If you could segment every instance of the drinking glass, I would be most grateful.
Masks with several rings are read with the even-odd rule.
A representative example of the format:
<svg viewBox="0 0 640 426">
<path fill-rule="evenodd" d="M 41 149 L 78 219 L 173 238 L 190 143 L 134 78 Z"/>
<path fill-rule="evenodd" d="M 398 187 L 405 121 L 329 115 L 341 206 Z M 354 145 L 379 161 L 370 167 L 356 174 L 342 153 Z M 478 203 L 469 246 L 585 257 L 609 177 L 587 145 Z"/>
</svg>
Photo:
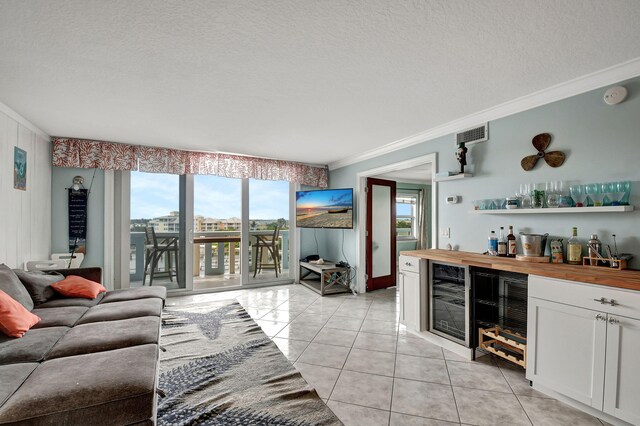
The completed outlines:
<svg viewBox="0 0 640 426">
<path fill-rule="evenodd" d="M 496 210 L 500 210 L 505 208 L 504 203 L 505 205 L 506 201 L 505 198 L 495 198 L 497 199 L 493 199 L 494 205 L 495 203 Z"/>
<path fill-rule="evenodd" d="M 531 185 L 529 184 L 522 184 L 520 185 L 521 197 L 521 208 L 531 208 Z"/>
<path fill-rule="evenodd" d="M 620 205 L 628 205 L 630 204 L 631 182 L 629 181 L 623 181 L 618 183 L 618 191 L 623 192 L 625 194 L 621 197 L 620 201 Z"/>
<path fill-rule="evenodd" d="M 586 194 L 584 185 L 570 185 L 569 189 L 571 197 L 575 203 L 576 207 L 583 207 L 586 200 Z"/>
<path fill-rule="evenodd" d="M 472 203 L 474 210 L 480 210 L 481 204 L 481 200 L 473 200 Z"/>
<path fill-rule="evenodd" d="M 559 204 L 559 195 L 556 189 L 557 186 L 555 182 L 547 182 L 545 186 L 546 188 L 546 206 L 550 208 L 557 208 Z"/>
<path fill-rule="evenodd" d="M 531 192 L 531 206 L 534 208 L 543 208 L 545 203 L 545 191 L 546 185 L 543 183 L 534 184 L 533 190 Z"/>
<path fill-rule="evenodd" d="M 614 193 L 616 192 L 616 185 L 613 183 L 603 183 L 601 184 L 600 185 L 600 190 L 603 195 L 603 205 L 608 206 L 614 205 L 613 204 Z"/>
<path fill-rule="evenodd" d="M 600 184 L 595 183 L 585 185 L 585 192 L 592 201 L 594 206 L 602 206 L 603 195 L 600 190 Z"/>
</svg>

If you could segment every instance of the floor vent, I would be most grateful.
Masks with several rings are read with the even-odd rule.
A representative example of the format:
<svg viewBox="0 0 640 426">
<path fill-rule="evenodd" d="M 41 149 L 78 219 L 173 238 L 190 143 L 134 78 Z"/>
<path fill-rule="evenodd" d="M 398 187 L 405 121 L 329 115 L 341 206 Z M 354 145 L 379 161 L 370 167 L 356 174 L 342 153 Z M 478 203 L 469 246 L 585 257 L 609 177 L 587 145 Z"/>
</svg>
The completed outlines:
<svg viewBox="0 0 640 426">
<path fill-rule="evenodd" d="M 456 146 L 462 143 L 466 145 L 487 141 L 489 134 L 488 123 L 485 123 L 484 125 L 477 127 L 472 128 L 459 132 L 455 135 L 456 139 Z"/>
</svg>

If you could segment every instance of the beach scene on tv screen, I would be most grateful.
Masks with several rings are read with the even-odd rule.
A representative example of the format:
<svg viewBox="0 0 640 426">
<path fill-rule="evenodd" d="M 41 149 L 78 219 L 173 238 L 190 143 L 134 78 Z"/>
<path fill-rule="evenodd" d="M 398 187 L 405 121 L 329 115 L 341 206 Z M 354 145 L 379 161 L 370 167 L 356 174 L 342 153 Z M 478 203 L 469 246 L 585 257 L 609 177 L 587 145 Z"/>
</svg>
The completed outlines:
<svg viewBox="0 0 640 426">
<path fill-rule="evenodd" d="M 351 189 L 341 190 L 303 191 L 296 193 L 296 219 L 298 227 L 339 228 L 352 228 L 353 196 Z"/>
</svg>

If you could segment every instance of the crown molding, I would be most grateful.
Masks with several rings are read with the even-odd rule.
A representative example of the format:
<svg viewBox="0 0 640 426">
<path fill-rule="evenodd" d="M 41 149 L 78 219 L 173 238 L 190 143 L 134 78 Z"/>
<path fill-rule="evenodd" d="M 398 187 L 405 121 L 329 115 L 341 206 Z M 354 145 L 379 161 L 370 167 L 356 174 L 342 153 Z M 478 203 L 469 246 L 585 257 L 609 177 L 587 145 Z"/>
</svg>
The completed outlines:
<svg viewBox="0 0 640 426">
<path fill-rule="evenodd" d="M 3 113 L 23 126 L 27 128 L 48 141 L 50 141 L 50 136 L 44 132 L 25 118 L 16 112 L 4 103 L 0 102 L 0 112 Z"/>
<path fill-rule="evenodd" d="M 640 75 L 640 57 L 588 74 L 512 100 L 449 122 L 417 134 L 390 143 L 364 153 L 330 163 L 329 170 L 333 170 L 357 163 L 460 131 L 481 124 L 531 109 L 593 90 Z"/>
</svg>

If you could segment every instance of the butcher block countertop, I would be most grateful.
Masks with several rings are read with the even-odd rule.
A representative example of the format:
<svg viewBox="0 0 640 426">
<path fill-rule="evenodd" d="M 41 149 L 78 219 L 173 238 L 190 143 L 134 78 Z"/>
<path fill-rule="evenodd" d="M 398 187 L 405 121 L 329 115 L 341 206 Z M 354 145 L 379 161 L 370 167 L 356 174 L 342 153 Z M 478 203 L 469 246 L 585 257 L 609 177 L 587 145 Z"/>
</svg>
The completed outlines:
<svg viewBox="0 0 640 426">
<path fill-rule="evenodd" d="M 603 267 L 596 267 L 564 264 L 542 263 L 534 263 L 519 261 L 514 258 L 491 256 L 470 252 L 435 249 L 400 251 L 401 255 L 409 256 L 450 263 L 471 266 L 536 275 L 552 278 L 596 284 L 640 291 L 640 270 L 619 270 Z"/>
</svg>

